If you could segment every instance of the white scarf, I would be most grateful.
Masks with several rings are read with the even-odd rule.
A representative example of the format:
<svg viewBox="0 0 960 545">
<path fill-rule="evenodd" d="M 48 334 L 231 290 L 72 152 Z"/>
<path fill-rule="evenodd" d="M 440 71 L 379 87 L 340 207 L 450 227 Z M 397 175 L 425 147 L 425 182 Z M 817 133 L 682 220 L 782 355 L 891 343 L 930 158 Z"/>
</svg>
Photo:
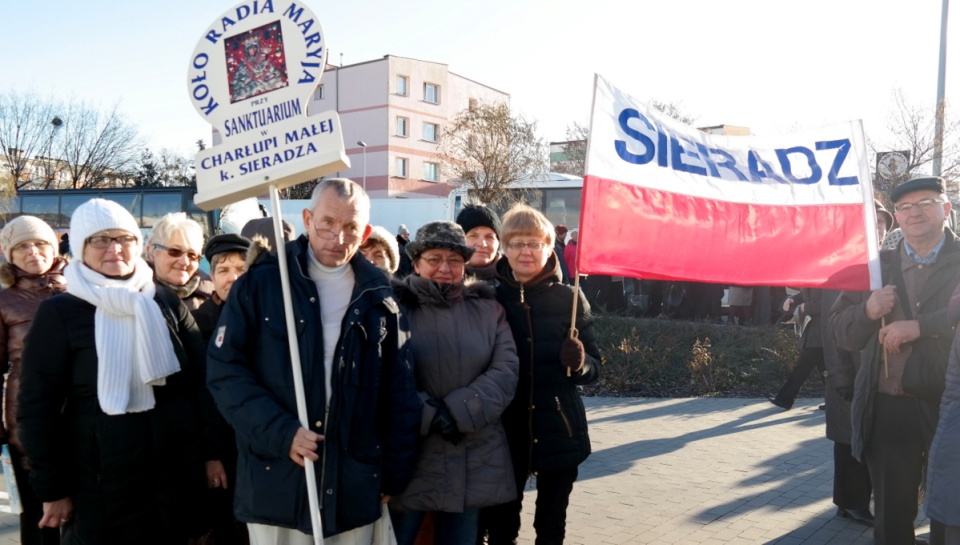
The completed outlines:
<svg viewBox="0 0 960 545">
<path fill-rule="evenodd" d="M 153 280 L 153 271 L 142 258 L 137 258 L 134 275 L 126 279 L 109 279 L 76 260 L 64 269 L 68 292 L 96 306 L 95 321 L 95 341 L 98 363 L 97 391 L 100 407 L 108 415 L 141 412 L 152 409 L 156 403 L 152 386 L 164 386 L 166 377 L 181 370 L 171 341 L 167 324 L 158 305 L 153 299 L 156 290 Z"/>
</svg>

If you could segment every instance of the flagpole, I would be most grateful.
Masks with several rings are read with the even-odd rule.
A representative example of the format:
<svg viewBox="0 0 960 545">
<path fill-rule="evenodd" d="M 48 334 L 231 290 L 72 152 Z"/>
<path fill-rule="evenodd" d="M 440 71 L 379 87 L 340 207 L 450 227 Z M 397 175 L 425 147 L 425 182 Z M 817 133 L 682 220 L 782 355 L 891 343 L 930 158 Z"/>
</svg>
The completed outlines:
<svg viewBox="0 0 960 545">
<path fill-rule="evenodd" d="M 571 316 L 571 320 L 569 336 L 571 338 L 577 338 L 578 334 L 576 327 L 576 316 L 579 299 L 579 295 L 580 291 L 579 286 L 580 274 L 575 274 L 574 293 Z M 571 377 L 571 370 L 568 366 L 566 369 L 566 376 Z"/>
<path fill-rule="evenodd" d="M 284 311 L 293 377 L 298 417 L 301 426 L 305 429 L 309 429 L 301 364 L 295 321 L 292 304 L 292 295 L 290 286 L 281 215 L 278 189 L 275 183 L 271 183 L 269 187 L 275 236 L 280 273 Z M 315 469 L 313 460 L 304 457 L 304 466 L 313 534 L 314 545 L 323 545 L 323 534 Z"/>
<path fill-rule="evenodd" d="M 937 94 L 937 101 L 935 113 L 935 129 L 934 152 L 932 171 L 934 176 L 941 176 L 942 170 L 943 136 L 946 104 L 945 100 L 946 54 L 948 8 L 949 0 L 942 0 L 941 30 L 940 37 L 939 62 Z"/>
</svg>

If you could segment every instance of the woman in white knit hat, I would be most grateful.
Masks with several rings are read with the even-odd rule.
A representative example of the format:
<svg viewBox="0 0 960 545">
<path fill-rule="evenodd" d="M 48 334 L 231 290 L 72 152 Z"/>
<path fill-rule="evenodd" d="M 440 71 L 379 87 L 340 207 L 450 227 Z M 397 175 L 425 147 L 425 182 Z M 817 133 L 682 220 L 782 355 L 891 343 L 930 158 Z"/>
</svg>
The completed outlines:
<svg viewBox="0 0 960 545">
<path fill-rule="evenodd" d="M 155 286 L 152 271 L 141 257 L 142 235 L 135 220 L 120 204 L 95 198 L 77 207 L 70 222 L 74 261 L 64 269 L 69 289 L 41 303 L 25 341 L 18 413 L 19 435 L 31 464 L 33 490 L 43 503 L 42 527 L 62 528 L 62 543 L 151 544 L 186 543 L 188 537 L 200 534 L 201 505 L 196 505 L 206 484 L 200 441 L 205 406 L 202 368 L 204 349 L 198 329 L 185 306 L 172 292 Z"/>
<path fill-rule="evenodd" d="M 6 427 L 0 425 L 0 435 L 9 445 L 17 485 L 23 509 L 21 514 L 20 531 L 22 543 L 57 543 L 60 533 L 55 529 L 39 529 L 38 524 L 42 516 L 42 503 L 32 492 L 29 480 L 30 471 L 20 443 L 15 421 L 21 369 L 21 354 L 27 332 L 41 302 L 65 289 L 66 282 L 62 274 L 66 261 L 58 256 L 58 245 L 56 235 L 50 226 L 40 219 L 32 216 L 20 216 L 6 224 L 0 234 L 0 246 L 9 261 L 0 265 L 0 339 L 0 367 L 7 369 L 7 382 L 4 394 L 4 419 Z"/>
</svg>

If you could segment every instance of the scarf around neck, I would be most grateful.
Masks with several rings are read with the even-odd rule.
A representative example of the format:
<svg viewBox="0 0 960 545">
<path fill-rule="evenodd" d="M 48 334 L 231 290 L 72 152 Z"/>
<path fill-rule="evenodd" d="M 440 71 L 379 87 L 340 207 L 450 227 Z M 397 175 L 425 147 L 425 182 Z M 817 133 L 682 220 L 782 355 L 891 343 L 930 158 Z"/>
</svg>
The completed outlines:
<svg viewBox="0 0 960 545">
<path fill-rule="evenodd" d="M 153 272 L 143 258 L 138 258 L 133 275 L 124 279 L 107 278 L 78 261 L 67 266 L 63 271 L 67 281 L 67 292 L 95 306 L 95 342 L 98 364 L 97 390 L 100 407 L 108 415 L 142 412 L 152 409 L 155 404 L 153 386 L 164 386 L 166 377 L 180 371 L 180 365 L 175 353 L 166 322 L 158 305 L 153 299 L 156 289 L 153 280 Z"/>
</svg>

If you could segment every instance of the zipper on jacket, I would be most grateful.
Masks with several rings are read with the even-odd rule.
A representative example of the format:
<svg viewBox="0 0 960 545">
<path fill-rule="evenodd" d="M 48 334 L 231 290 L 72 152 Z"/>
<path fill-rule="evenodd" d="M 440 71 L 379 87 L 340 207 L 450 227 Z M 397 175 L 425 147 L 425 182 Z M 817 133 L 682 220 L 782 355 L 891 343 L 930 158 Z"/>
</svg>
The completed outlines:
<svg viewBox="0 0 960 545">
<path fill-rule="evenodd" d="M 534 400 L 535 358 L 531 310 L 529 305 L 525 303 L 524 294 L 524 287 L 522 283 L 520 285 L 520 306 L 524 310 L 527 320 L 530 355 L 530 389 L 527 406 L 529 439 L 528 442 L 528 466 L 526 469 L 526 474 L 528 478 L 532 475 L 533 455 L 533 441 L 534 437 L 533 414 Z"/>
<path fill-rule="evenodd" d="M 572 438 L 574 434 L 573 431 L 572 425 L 564 411 L 561 403 L 558 396 L 555 396 L 555 398 L 557 409 L 563 421 L 567 431 L 568 437 Z"/>
</svg>

